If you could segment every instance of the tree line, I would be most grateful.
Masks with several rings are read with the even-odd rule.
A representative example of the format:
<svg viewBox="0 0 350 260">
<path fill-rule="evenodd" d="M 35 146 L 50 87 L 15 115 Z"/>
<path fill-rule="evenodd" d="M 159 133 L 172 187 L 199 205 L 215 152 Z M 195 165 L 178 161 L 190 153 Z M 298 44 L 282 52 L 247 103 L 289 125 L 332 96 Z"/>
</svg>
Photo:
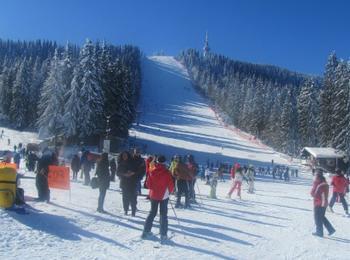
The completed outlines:
<svg viewBox="0 0 350 260">
<path fill-rule="evenodd" d="M 77 141 L 106 134 L 106 119 L 109 118 L 110 135 L 127 137 L 129 126 L 135 115 L 135 110 L 141 85 L 141 70 L 140 65 L 141 53 L 138 48 L 130 45 L 119 46 L 87 40 L 82 48 L 71 44 L 61 46 L 51 41 L 5 41 L 0 39 L 0 112 L 16 129 L 32 128 L 37 129 L 42 137 L 63 136 L 68 140 Z"/>
<path fill-rule="evenodd" d="M 293 155 L 298 155 L 302 147 L 309 146 L 329 146 L 350 152 L 350 66 L 348 62 L 338 59 L 334 53 L 329 56 L 323 77 L 315 77 L 286 70 L 275 66 L 254 64 L 232 60 L 224 56 L 211 53 L 204 58 L 199 51 L 191 49 L 181 53 L 178 58 L 187 68 L 194 85 L 200 92 L 206 96 L 229 117 L 230 123 L 243 130 L 255 135 L 267 144 L 279 151 Z"/>
</svg>

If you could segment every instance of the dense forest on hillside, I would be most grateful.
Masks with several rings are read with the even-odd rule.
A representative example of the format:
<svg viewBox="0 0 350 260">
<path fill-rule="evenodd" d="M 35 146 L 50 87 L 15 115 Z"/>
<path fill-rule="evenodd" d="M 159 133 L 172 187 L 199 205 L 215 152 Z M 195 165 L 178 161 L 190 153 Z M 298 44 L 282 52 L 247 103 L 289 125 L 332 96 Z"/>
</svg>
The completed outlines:
<svg viewBox="0 0 350 260">
<path fill-rule="evenodd" d="M 323 80 L 306 75 L 293 72 L 274 66 L 252 64 L 233 60 L 223 56 L 210 53 L 205 57 L 198 51 L 191 49 L 181 53 L 178 58 L 187 68 L 194 84 L 197 89 L 213 101 L 213 103 L 228 115 L 231 122 L 237 127 L 255 135 L 267 144 L 280 151 L 291 154 L 298 154 L 303 146 L 330 146 L 350 151 L 350 142 L 349 138 L 350 128 L 350 107 L 349 92 L 350 68 L 349 63 L 337 59 L 334 53 L 329 56 Z"/>
<path fill-rule="evenodd" d="M 69 44 L 62 46 L 50 41 L 20 41 L 0 40 L 0 112 L 3 119 L 7 119 L 13 126 L 19 129 L 30 128 L 37 128 L 42 136 L 64 136 L 73 140 L 77 140 L 106 134 L 106 118 L 110 118 L 109 126 L 111 135 L 124 137 L 127 135 L 129 126 L 135 114 L 135 108 L 138 98 L 141 81 L 140 61 L 141 55 L 139 48 L 130 45 L 118 46 L 87 40 L 82 48 Z"/>
</svg>

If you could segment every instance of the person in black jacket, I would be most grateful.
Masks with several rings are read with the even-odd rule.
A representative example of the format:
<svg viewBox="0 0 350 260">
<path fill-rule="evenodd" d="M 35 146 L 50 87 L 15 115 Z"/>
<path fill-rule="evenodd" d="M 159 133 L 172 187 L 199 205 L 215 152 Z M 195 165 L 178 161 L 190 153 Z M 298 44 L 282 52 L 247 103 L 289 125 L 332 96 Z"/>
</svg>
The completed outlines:
<svg viewBox="0 0 350 260">
<path fill-rule="evenodd" d="M 110 183 L 109 160 L 108 162 L 108 153 L 103 153 L 100 160 L 97 165 L 96 174 L 98 178 L 99 188 L 98 208 L 97 209 L 98 212 L 103 213 L 105 212 L 103 208 L 106 192 L 109 187 Z"/>
<path fill-rule="evenodd" d="M 145 160 L 141 157 L 140 150 L 137 148 L 135 148 L 133 152 L 132 159 L 132 166 L 133 170 L 137 176 L 136 190 L 138 195 L 141 195 L 141 182 L 143 178 L 145 175 L 146 168 L 145 165 Z"/>
<path fill-rule="evenodd" d="M 50 192 L 49 188 L 48 183 L 49 165 L 58 165 L 58 160 L 57 162 L 56 154 L 46 149 L 43 153 L 42 157 L 39 159 L 38 164 L 36 178 L 36 185 L 38 193 L 38 201 L 45 201 L 50 202 Z"/>
<path fill-rule="evenodd" d="M 73 180 L 77 180 L 77 176 L 80 169 L 80 159 L 78 155 L 76 154 L 75 154 L 72 159 L 71 164 L 71 168 L 73 172 Z"/>
<path fill-rule="evenodd" d="M 110 161 L 110 165 L 111 177 L 111 181 L 114 182 L 115 182 L 115 177 L 117 169 L 117 167 L 116 162 L 114 158 L 113 157 Z"/>
<path fill-rule="evenodd" d="M 118 157 L 118 163 L 117 174 L 120 179 L 120 186 L 122 190 L 123 207 L 125 215 L 128 215 L 129 205 L 131 205 L 132 215 L 134 217 L 136 213 L 136 209 L 137 197 L 136 188 L 138 177 L 134 171 L 133 172 L 133 168 L 132 159 L 130 153 L 124 150 Z"/>
</svg>

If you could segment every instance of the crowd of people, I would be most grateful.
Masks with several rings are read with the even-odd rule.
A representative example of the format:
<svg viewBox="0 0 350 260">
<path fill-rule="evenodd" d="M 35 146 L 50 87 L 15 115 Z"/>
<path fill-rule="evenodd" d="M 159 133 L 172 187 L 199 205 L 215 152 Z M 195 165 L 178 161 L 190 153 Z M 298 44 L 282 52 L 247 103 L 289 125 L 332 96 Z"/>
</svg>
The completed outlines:
<svg viewBox="0 0 350 260">
<path fill-rule="evenodd" d="M 109 157 L 109 153 L 103 153 L 94 159 L 89 151 L 83 150 L 78 154 L 73 155 L 70 165 L 72 173 L 72 179 L 77 181 L 80 170 L 84 185 L 90 185 L 91 179 L 90 172 L 96 166 L 95 176 L 97 180 L 99 192 L 97 207 L 98 212 L 105 213 L 104 204 L 106 193 L 112 182 L 118 177 L 121 191 L 124 214 L 128 215 L 130 208 L 132 218 L 137 214 L 137 197 L 141 194 L 142 180 L 146 177 L 142 186 L 150 191 L 147 197 L 150 201 L 150 210 L 145 222 L 141 238 L 147 238 L 150 234 L 154 220 L 159 208 L 160 216 L 160 232 L 162 241 L 167 238 L 168 222 L 168 210 L 169 198 L 172 193 L 176 196 L 175 208 L 189 209 L 193 203 L 197 203 L 195 188 L 198 175 L 210 188 L 209 198 L 217 199 L 216 190 L 219 181 L 227 170 L 227 166 L 219 165 L 215 169 L 210 163 L 205 167 L 198 165 L 193 155 L 181 156 L 176 154 L 168 163 L 164 155 L 153 155 L 143 158 L 139 149 L 135 148 L 132 152 L 124 151 L 119 154 L 116 161 L 113 156 Z M 328 203 L 329 186 L 321 169 L 317 169 L 311 192 L 314 202 L 314 218 L 316 229 L 313 235 L 323 237 L 323 225 L 331 236 L 336 230 L 325 216 L 327 207 L 332 212 L 336 201 L 341 202 L 345 212 L 348 216 L 348 206 L 345 196 L 348 191 L 349 182 L 342 171 L 337 168 L 330 184 L 333 186 L 333 195 Z M 13 161 L 19 165 L 21 158 L 25 158 L 28 170 L 36 172 L 36 185 L 38 193 L 38 201 L 50 201 L 50 192 L 48 184 L 49 165 L 59 165 L 57 153 L 44 148 L 40 156 L 33 152 L 24 149 L 21 145 L 14 147 Z M 292 176 L 299 176 L 297 171 L 291 171 L 288 167 L 274 165 L 265 168 L 261 167 L 256 168 L 252 165 L 241 165 L 235 162 L 230 168 L 229 173 L 232 183 L 226 197 L 230 198 L 236 190 L 237 196 L 241 200 L 243 182 L 247 183 L 247 193 L 254 193 L 254 183 L 256 175 L 270 175 L 289 182 L 289 174 L 292 172 Z"/>
</svg>

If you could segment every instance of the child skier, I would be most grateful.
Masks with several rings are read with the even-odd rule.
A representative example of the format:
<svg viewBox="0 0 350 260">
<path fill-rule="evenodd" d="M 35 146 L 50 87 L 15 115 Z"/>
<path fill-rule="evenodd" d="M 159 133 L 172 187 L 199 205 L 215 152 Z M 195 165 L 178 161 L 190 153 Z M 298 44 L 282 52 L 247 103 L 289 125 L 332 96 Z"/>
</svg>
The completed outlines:
<svg viewBox="0 0 350 260">
<path fill-rule="evenodd" d="M 219 175 L 219 171 L 217 171 L 213 174 L 212 179 L 210 185 L 211 186 L 210 193 L 209 197 L 215 199 L 217 199 L 216 192 L 217 185 L 218 183 Z"/>
</svg>

